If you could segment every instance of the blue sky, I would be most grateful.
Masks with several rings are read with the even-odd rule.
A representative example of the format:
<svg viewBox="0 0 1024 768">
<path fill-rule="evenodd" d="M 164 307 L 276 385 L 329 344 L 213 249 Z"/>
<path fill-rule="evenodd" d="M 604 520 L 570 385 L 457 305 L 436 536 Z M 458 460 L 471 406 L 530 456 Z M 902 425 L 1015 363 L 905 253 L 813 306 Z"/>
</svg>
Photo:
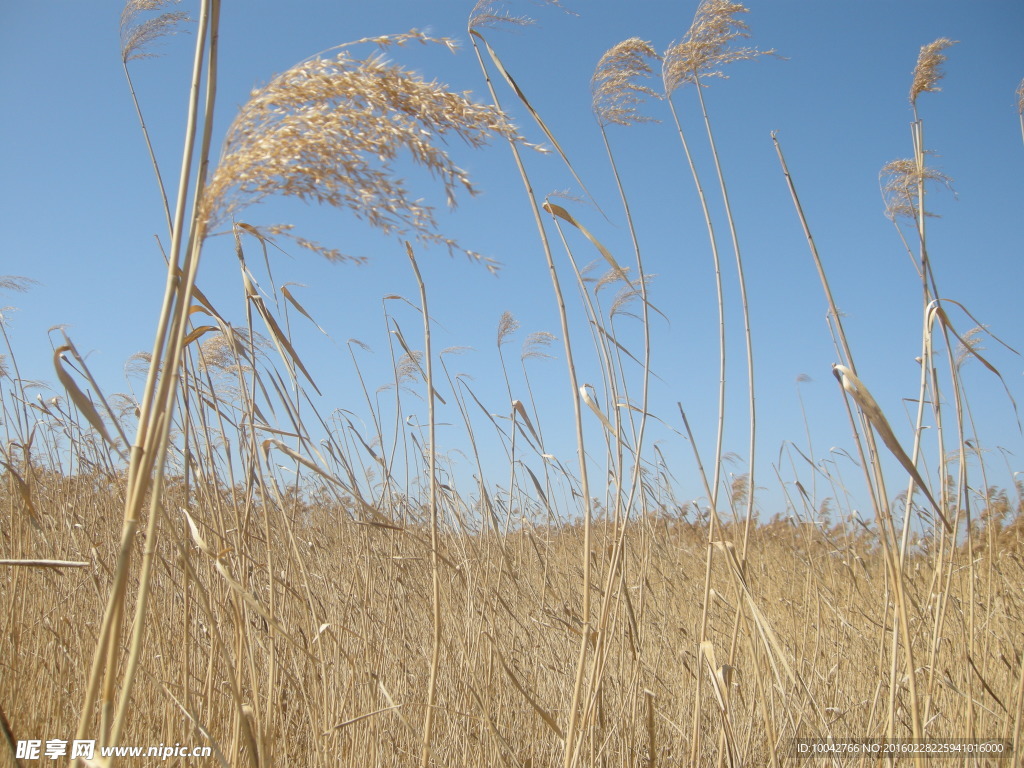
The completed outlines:
<svg viewBox="0 0 1024 768">
<path fill-rule="evenodd" d="M 1014 92 L 1024 75 L 1024 7 L 1018 2 L 830 2 L 750 0 L 751 43 L 780 55 L 734 65 L 705 92 L 731 192 L 747 273 L 758 373 L 759 485 L 766 485 L 761 514 L 781 512 L 782 495 L 771 468 L 785 440 L 807 447 L 795 378 L 811 376 L 801 387 L 816 456 L 849 444 L 849 430 L 830 366 L 836 360 L 824 321 L 826 304 L 769 138 L 777 130 L 854 345 L 862 377 L 908 442 L 907 399 L 917 392 L 921 321 L 920 290 L 915 271 L 882 207 L 877 174 L 883 163 L 911 155 L 907 91 L 919 47 L 940 37 L 954 38 L 940 92 L 921 95 L 919 106 L 934 166 L 954 179 L 955 196 L 937 188 L 931 196 L 930 248 L 942 296 L 957 300 L 1012 346 L 1024 348 L 1020 294 L 1024 279 L 1019 219 L 1024 188 L 1024 151 Z M 130 354 L 149 348 L 165 271 L 154 237 L 166 238 L 158 196 L 121 69 L 118 38 L 119 2 L 35 2 L 5 5 L 0 26 L 0 99 L 7 106 L 0 127 L 2 272 L 40 281 L 28 294 L 1 297 L 23 375 L 55 386 L 48 329 L 63 325 L 109 393 L 125 390 L 123 366 Z M 692 182 L 665 104 L 652 101 L 643 110 L 661 122 L 608 131 L 636 218 L 654 303 L 669 319 L 654 322 L 652 411 L 679 430 L 677 400 L 686 409 L 705 455 L 712 451 L 717 377 L 716 308 L 707 240 Z M 508 410 L 495 352 L 496 326 L 503 310 L 513 312 L 523 329 L 505 351 L 513 361 L 527 332 L 560 330 L 534 226 L 506 145 L 480 151 L 450 147 L 483 194 L 440 216 L 443 232 L 503 263 L 499 276 L 435 248 L 419 254 L 438 331 L 435 347 L 471 346 L 453 365 L 474 377 L 474 389 L 494 413 Z M 640 36 L 661 51 L 686 33 L 696 2 L 567 2 L 575 15 L 525 2 L 513 8 L 540 22 L 519 32 L 492 31 L 489 40 L 569 154 L 609 220 L 584 203 L 563 203 L 627 264 L 632 257 L 621 208 L 590 107 L 589 79 L 602 52 L 626 37 Z M 466 43 L 458 54 L 418 47 L 392 50 L 387 56 L 461 91 L 486 92 L 465 32 L 468 3 L 382 0 L 358 3 L 253 1 L 223 5 L 217 136 L 222 134 L 251 89 L 309 55 L 352 39 L 419 28 Z M 387 335 L 380 298 L 391 293 L 414 298 L 417 291 L 400 243 L 380 238 L 346 213 L 275 201 L 245 213 L 250 224 L 293 223 L 302 235 L 371 260 L 363 267 L 322 263 L 299 249 L 273 257 L 274 278 L 305 284 L 294 293 L 333 339 L 296 321 L 298 349 L 324 392 L 323 409 L 361 407 L 344 341 L 357 337 L 376 351 L 365 360 L 372 385 L 387 383 Z M 162 57 L 134 62 L 133 75 L 167 180 L 176 178 L 193 37 L 181 34 L 158 45 Z M 1001 384 L 975 364 L 966 375 L 984 445 L 1012 452 L 1011 470 L 1024 469 L 1024 446 Z M 732 255 L 724 250 L 729 311 L 729 424 L 725 449 L 746 457 L 745 371 Z M 551 450 L 569 464 L 573 459 L 568 394 L 559 347 L 557 357 L 533 369 Z M 229 242 L 210 240 L 198 284 L 227 316 L 242 321 L 241 287 Z M 684 441 L 658 427 L 684 498 L 702 495 Z M 577 190 L 556 155 L 528 158 L 537 191 Z M 985 345 L 1016 399 L 1024 405 L 1023 361 L 988 341 Z M 686 88 L 675 99 L 692 145 L 705 146 L 694 97 Z M 527 137 L 544 138 L 502 85 L 501 96 Z M 444 205 L 428 179 L 409 171 L 415 192 Z M 419 318 L 397 309 L 406 337 L 418 338 Z M 709 191 L 715 192 L 707 152 L 697 155 Z M 582 352 L 591 345 L 579 323 L 574 340 Z M 458 443 L 454 427 L 442 429 L 440 439 Z M 583 382 L 597 380 L 584 355 Z M 584 263 L 597 255 L 576 243 Z M 597 439 L 600 425 L 590 418 L 587 432 Z M 956 320 L 964 331 L 975 324 L 962 315 Z"/>
</svg>

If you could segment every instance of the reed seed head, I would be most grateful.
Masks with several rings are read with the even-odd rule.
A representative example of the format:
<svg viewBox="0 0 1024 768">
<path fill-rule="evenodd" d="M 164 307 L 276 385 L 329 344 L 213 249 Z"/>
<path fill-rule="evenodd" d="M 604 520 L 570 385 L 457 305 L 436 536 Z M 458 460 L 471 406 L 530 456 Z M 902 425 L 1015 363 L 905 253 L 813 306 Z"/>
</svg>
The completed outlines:
<svg viewBox="0 0 1024 768">
<path fill-rule="evenodd" d="M 207 372 L 225 372 L 231 374 L 253 370 L 246 362 L 252 363 L 252 355 L 255 350 L 257 356 L 270 347 L 271 343 L 269 339 L 254 331 L 250 334 L 247 328 L 224 325 L 219 333 L 212 334 L 200 343 L 199 368 Z"/>
<path fill-rule="evenodd" d="M 35 279 L 22 276 L 6 275 L 0 277 L 0 290 L 21 293 L 28 291 L 32 286 L 40 284 Z"/>
<path fill-rule="evenodd" d="M 508 337 L 516 332 L 520 327 L 520 323 L 510 311 L 505 311 L 500 319 L 497 332 L 497 345 L 500 347 L 507 342 Z"/>
<path fill-rule="evenodd" d="M 886 210 L 886 216 L 891 220 L 901 217 L 914 219 L 918 218 L 920 211 L 920 193 L 923 182 L 934 181 L 952 189 L 952 178 L 935 169 L 926 167 L 920 170 L 913 159 L 899 159 L 887 163 L 880 171 L 879 175 L 881 188 Z M 933 217 L 936 215 L 927 212 L 926 216 Z"/>
<path fill-rule="evenodd" d="M 634 37 L 616 44 L 602 56 L 598 63 L 591 81 L 593 111 L 602 127 L 611 124 L 624 125 L 655 120 L 638 113 L 637 107 L 643 100 L 643 96 L 660 97 L 652 88 L 641 84 L 642 79 L 651 78 L 652 70 L 648 60 L 660 58 L 650 42 Z"/>
<path fill-rule="evenodd" d="M 521 360 L 524 361 L 532 359 L 550 359 L 552 356 L 545 351 L 557 340 L 555 336 L 549 332 L 543 331 L 532 333 L 527 337 L 522 346 L 521 353 Z"/>
<path fill-rule="evenodd" d="M 605 271 L 596 281 L 594 287 L 594 294 L 597 295 L 605 286 L 628 281 L 628 277 L 629 267 L 623 267 L 621 268 L 613 268 Z M 600 263 L 595 261 L 590 267 L 595 268 Z"/>
<path fill-rule="evenodd" d="M 482 146 L 495 134 L 518 140 L 518 135 L 500 109 L 474 102 L 468 93 L 458 94 L 374 55 L 364 59 L 353 58 L 342 46 L 332 58 L 314 57 L 273 78 L 267 85 L 254 90 L 229 129 L 218 166 L 206 189 L 205 218 L 209 230 L 232 219 L 244 208 L 273 195 L 283 195 L 346 209 L 386 234 L 440 244 L 478 258 L 438 232 L 433 208 L 410 196 L 403 179 L 396 176 L 393 163 L 404 152 L 442 183 L 449 207 L 455 207 L 457 192 L 475 193 L 467 175 L 440 145 L 453 134 L 474 148 Z M 416 31 L 404 35 L 371 40 L 378 44 L 400 44 L 409 39 L 452 46 L 452 41 L 430 38 Z"/>
<path fill-rule="evenodd" d="M 468 27 L 470 31 L 487 28 L 495 28 L 508 25 L 521 27 L 533 25 L 535 21 L 529 16 L 512 14 L 506 7 L 508 4 L 507 0 L 478 0 L 470 13 Z M 535 0 L 536 5 L 550 5 L 562 8 L 560 0 Z"/>
<path fill-rule="evenodd" d="M 983 337 L 988 331 L 988 325 L 979 325 L 972 328 L 962 335 L 956 347 L 955 364 L 958 369 L 962 368 L 965 362 L 973 356 L 985 351 L 983 344 Z"/>
<path fill-rule="evenodd" d="M 940 38 L 922 47 L 913 74 L 913 78 L 910 93 L 910 103 L 916 105 L 917 96 L 924 92 L 936 92 L 941 90 L 937 85 L 944 75 L 941 66 L 948 58 L 942 52 L 957 42 L 944 38 Z"/>
<path fill-rule="evenodd" d="M 468 26 L 469 30 L 488 28 L 494 28 L 505 25 L 520 26 L 529 26 L 535 23 L 530 17 L 523 15 L 514 15 L 504 8 L 505 4 L 502 0 L 478 0 L 470 14 Z"/>
<path fill-rule="evenodd" d="M 138 21 L 141 15 L 158 11 L 177 4 L 180 0 L 128 0 L 121 13 L 120 29 L 122 60 L 126 63 L 131 60 L 156 56 L 145 49 L 161 37 L 176 34 L 182 30 L 182 25 L 191 20 L 186 12 L 166 12 L 145 21 Z"/>
<path fill-rule="evenodd" d="M 1022 79 L 1016 91 L 1017 101 L 1017 106 L 1019 114 L 1024 115 L 1024 79 Z"/>
<path fill-rule="evenodd" d="M 725 65 L 736 61 L 751 60 L 762 54 L 770 54 L 774 51 L 761 51 L 752 47 L 733 45 L 737 39 L 749 37 L 748 25 L 736 16 L 749 10 L 741 4 L 722 0 L 703 0 L 697 10 L 693 23 L 684 39 L 667 50 L 663 62 L 663 77 L 666 94 L 670 95 L 679 87 L 688 82 L 698 84 L 701 77 L 715 76 L 727 77 L 722 70 Z"/>
</svg>

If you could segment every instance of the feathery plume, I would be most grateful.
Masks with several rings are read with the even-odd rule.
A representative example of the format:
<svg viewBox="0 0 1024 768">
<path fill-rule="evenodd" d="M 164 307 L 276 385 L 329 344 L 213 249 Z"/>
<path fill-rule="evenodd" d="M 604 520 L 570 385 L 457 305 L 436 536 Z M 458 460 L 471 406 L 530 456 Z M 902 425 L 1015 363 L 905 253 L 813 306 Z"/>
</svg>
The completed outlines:
<svg viewBox="0 0 1024 768">
<path fill-rule="evenodd" d="M 598 63 L 591 81 L 593 111 L 602 127 L 610 124 L 625 125 L 641 122 L 651 122 L 655 119 L 638 114 L 637 108 L 645 96 L 660 98 L 656 91 L 638 82 L 651 76 L 653 70 L 647 60 L 660 58 L 651 44 L 636 37 L 632 37 L 615 45 L 602 56 Z"/>
<path fill-rule="evenodd" d="M 402 150 L 442 182 L 450 208 L 456 205 L 456 192 L 476 193 L 468 177 L 439 145 L 452 133 L 474 148 L 485 145 L 494 134 L 519 139 L 517 132 L 499 109 L 474 102 L 468 93 L 456 94 L 376 55 L 360 60 L 341 50 L 332 58 L 314 57 L 273 78 L 266 86 L 254 90 L 227 132 L 220 162 L 207 187 L 204 210 L 208 229 L 233 219 L 241 209 L 277 194 L 351 210 L 356 216 L 385 233 L 442 245 L 481 258 L 438 233 L 432 207 L 410 197 L 403 180 L 395 175 L 393 165 Z M 415 31 L 402 35 L 363 41 L 398 45 L 410 39 L 453 47 L 453 41 L 431 38 Z"/>
<path fill-rule="evenodd" d="M 770 54 L 775 51 L 761 51 L 753 47 L 733 46 L 735 39 L 749 37 L 748 25 L 735 15 L 749 12 L 744 5 L 726 0 L 703 0 L 698 8 L 693 22 L 684 40 L 672 46 L 666 51 L 663 62 L 663 77 L 666 94 L 670 95 L 679 87 L 688 82 L 698 84 L 701 76 L 727 77 L 722 70 L 725 65 L 736 61 L 751 60 L 760 55 Z"/>
<path fill-rule="evenodd" d="M 940 38 L 922 47 L 913 74 L 913 78 L 910 93 L 910 103 L 916 105 L 916 99 L 922 92 L 936 92 L 941 90 L 937 85 L 944 75 L 941 66 L 948 58 L 941 52 L 958 42 L 944 38 Z"/>
<path fill-rule="evenodd" d="M 521 355 L 521 360 L 524 361 L 532 359 L 548 359 L 553 357 L 545 351 L 557 339 L 554 335 L 545 331 L 531 333 L 522 344 Z"/>
<path fill-rule="evenodd" d="M 960 369 L 968 359 L 986 350 L 983 344 L 983 337 L 988 331 L 988 325 L 979 325 L 969 330 L 961 336 L 956 348 L 955 361 L 956 368 Z"/>
<path fill-rule="evenodd" d="M 500 347 L 506 343 L 508 337 L 520 329 L 520 323 L 509 311 L 505 311 L 502 316 L 499 322 L 497 334 L 497 345 Z"/>
<path fill-rule="evenodd" d="M 27 292 L 32 286 L 40 284 L 37 281 L 31 278 L 20 276 L 6 275 L 8 276 L 0 276 L 0 290 L 22 293 Z"/>
<path fill-rule="evenodd" d="M 140 23 L 137 18 L 142 14 L 158 11 L 168 6 L 176 5 L 180 0 L 128 0 L 122 11 L 120 22 L 120 30 L 122 58 L 125 63 L 131 60 L 151 57 L 157 55 L 144 50 L 158 38 L 179 33 L 184 23 L 191 20 L 186 12 L 167 12 Z"/>
<path fill-rule="evenodd" d="M 952 190 L 952 178 L 933 168 L 924 167 L 923 171 L 919 170 L 915 161 L 911 159 L 901 159 L 892 161 L 883 166 L 879 173 L 880 184 L 885 205 L 887 217 L 891 220 L 901 217 L 917 219 L 920 211 L 919 192 L 921 182 L 936 181 Z M 936 217 L 936 214 L 926 212 L 926 216 Z"/>
<path fill-rule="evenodd" d="M 529 26 L 535 23 L 532 18 L 523 15 L 515 16 L 503 7 L 505 3 L 500 0 L 478 0 L 470 13 L 468 26 L 470 30 L 481 28 L 494 28 L 504 25 L 521 26 Z"/>
<path fill-rule="evenodd" d="M 610 269 L 606 271 L 595 281 L 591 280 L 595 283 L 593 290 L 596 296 L 605 286 L 622 282 L 629 282 L 628 273 L 631 267 L 623 267 L 618 269 Z M 594 262 L 590 268 L 596 267 L 599 262 Z"/>
<path fill-rule="evenodd" d="M 496 28 L 504 25 L 521 26 L 529 26 L 536 23 L 531 17 L 524 15 L 514 15 L 505 8 L 508 0 L 478 0 L 470 13 L 468 27 L 470 31 L 485 28 Z M 536 0 L 537 5 L 550 5 L 561 8 L 568 13 L 573 13 L 563 8 L 559 0 Z"/>
</svg>

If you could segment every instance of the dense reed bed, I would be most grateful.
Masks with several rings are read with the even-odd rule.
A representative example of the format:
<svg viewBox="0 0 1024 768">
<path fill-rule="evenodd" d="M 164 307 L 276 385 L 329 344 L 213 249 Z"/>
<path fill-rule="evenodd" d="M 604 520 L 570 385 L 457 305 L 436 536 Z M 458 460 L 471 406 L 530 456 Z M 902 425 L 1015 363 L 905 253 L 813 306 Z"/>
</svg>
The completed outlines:
<svg viewBox="0 0 1024 768">
<path fill-rule="evenodd" d="M 240 719 L 247 717 L 266 765 L 408 765 L 418 759 L 431 659 L 431 547 L 424 505 L 410 505 L 403 530 L 355 524 L 345 508 L 295 502 L 260 507 L 244 535 L 245 512 L 225 493 L 226 536 L 202 528 L 202 537 L 229 552 L 182 551 L 169 541 L 158 548 L 145 656 L 136 685 L 126 744 L 212 743 L 227 764 L 249 762 Z M 701 754 L 690 756 L 689 733 L 697 675 L 708 675 L 708 659 L 696 642 L 703 612 L 705 528 L 653 513 L 635 521 L 623 544 L 622 578 L 595 585 L 592 601 L 614 598 L 603 632 L 601 684 L 588 690 L 580 760 L 588 765 L 713 764 L 720 749 L 732 749 L 749 765 L 789 762 L 789 738 L 884 734 L 892 616 L 885 570 L 871 534 L 780 522 L 759 527 L 751 537 L 743 581 L 719 558 L 714 564 L 706 619 L 712 651 L 721 664 L 731 655 L 725 714 L 709 684 L 699 705 L 699 724 L 707 735 Z M 583 534 L 579 525 L 525 526 L 506 536 L 452 529 L 440 539 L 442 638 L 431 761 L 451 765 L 549 765 L 559 763 L 582 626 L 579 557 Z M 19 735 L 73 730 L 116 552 L 116 489 L 40 479 L 38 504 L 75 509 L 26 531 L 50 544 L 24 553 L 90 562 L 90 569 L 12 569 L 4 583 L 4 658 L 20 660 L 4 669 L 7 717 Z M 914 646 L 926 665 L 919 673 L 929 713 L 928 735 L 981 734 L 1009 737 L 1018 698 L 1024 538 L 1019 522 L 1001 532 L 995 548 L 953 552 L 954 568 L 940 586 L 928 555 L 914 555 L 904 564 Z M 594 571 L 607 573 L 615 529 L 595 527 Z M 898 724 L 907 729 L 909 688 L 900 681 L 895 692 Z M 757 614 L 749 614 L 742 583 L 756 601 Z M 717 743 L 726 714 L 731 742 Z M 761 623 L 775 634 L 767 645 L 759 635 Z M 985 619 L 970 633 L 970 613 Z M 743 532 L 724 528 L 723 540 Z"/>
<path fill-rule="evenodd" d="M 96 739 L 100 745 L 189 743 L 213 748 L 201 762 L 175 757 L 167 764 L 277 765 L 624 766 L 782 765 L 797 762 L 793 739 L 1001 740 L 1020 755 L 1024 704 L 1024 482 L 1003 490 L 990 480 L 962 371 L 967 362 L 1004 382 L 982 345 L 1003 343 L 965 308 L 943 298 L 928 252 L 926 186 L 948 180 L 930 165 L 917 98 L 937 90 L 950 39 L 924 45 L 911 82 L 911 155 L 881 169 L 887 211 L 920 279 L 921 347 L 910 444 L 859 377 L 856 358 L 779 139 L 774 149 L 824 293 L 835 351 L 836 402 L 849 416 L 849 478 L 824 461 L 801 455 L 804 482 L 782 483 L 786 512 L 759 511 L 757 357 L 740 236 L 704 90 L 732 65 L 773 54 L 751 46 L 743 6 L 721 0 L 701 1 L 692 26 L 665 52 L 630 37 L 597 61 L 590 92 L 618 198 L 599 202 L 626 222 L 630 251 L 615 254 L 581 221 L 578 202 L 538 195 L 530 175 L 536 133 L 589 197 L 577 168 L 502 60 L 496 28 L 530 24 L 493 1 L 469 9 L 468 35 L 490 103 L 481 103 L 393 63 L 405 45 L 455 46 L 419 32 L 356 41 L 299 63 L 253 91 L 214 153 L 220 2 L 202 0 L 197 13 L 190 111 L 177 189 L 170 190 L 152 153 L 167 222 L 167 282 L 152 349 L 130 361 L 145 382 L 135 395 L 104 394 L 86 360 L 66 334 L 52 357 L 63 392 L 47 400 L 20 370 L 6 330 L 0 396 L 5 433 L 0 490 L 0 764 L 23 765 L 17 743 L 33 738 Z M 470 148 L 507 144 L 512 182 L 522 185 L 562 326 L 526 337 L 518 368 L 506 348 L 520 328 L 512 314 L 502 316 L 496 334 L 498 366 L 486 375 L 505 381 L 508 402 L 482 403 L 469 380 L 449 367 L 454 350 L 439 351 L 418 249 L 429 244 L 493 265 L 440 230 L 432 207 L 411 197 L 395 165 L 408 156 L 434 177 L 447 203 L 475 188 L 451 154 L 455 137 Z M 651 324 L 666 312 L 652 287 L 650 259 L 620 176 L 620 128 L 648 121 L 655 108 L 669 116 L 707 224 L 707 256 L 714 266 L 718 316 L 701 331 L 719 339 L 720 366 L 702 374 L 721 382 L 711 434 L 693 435 L 685 412 L 651 412 Z M 289 243 L 336 262 L 350 259 L 342 244 L 312 242 L 290 228 L 242 222 L 261 201 L 283 195 L 348 210 L 398 243 L 419 290 L 414 299 L 384 298 L 391 375 L 381 382 L 362 373 L 357 340 L 346 345 L 362 389 L 347 403 L 324 403 L 290 321 L 318 321 L 271 271 L 266 251 Z M 242 309 L 216 306 L 199 285 L 199 262 L 214 230 L 232 235 L 244 297 Z M 121 22 L 126 76 L 152 42 L 188 20 L 163 1 L 129 0 Z M 551 454 L 536 392 L 564 398 L 576 456 Z M 697 469 L 682 478 L 648 430 L 669 423 Z M 747 473 L 731 475 L 723 438 L 727 421 L 747 429 Z M 437 430 L 441 413 L 461 431 L 459 450 L 471 473 L 456 471 Z M 726 375 L 746 383 L 746 407 L 728 409 Z M 676 107 L 685 98 L 702 131 L 686 133 Z M 742 338 L 743 368 L 734 372 L 726 347 Z M 712 161 L 703 177 L 691 151 L 699 142 Z M 996 764 L 994 757 L 943 757 L 950 764 Z M 603 275 L 583 264 L 583 251 L 597 251 Z M 542 386 L 530 363 L 551 356 Z M 734 270 L 736 296 L 723 289 L 726 270 Z M 528 115 L 529 129 L 506 116 L 517 109 Z M 31 287 L 9 277 L 8 293 Z"/>
</svg>

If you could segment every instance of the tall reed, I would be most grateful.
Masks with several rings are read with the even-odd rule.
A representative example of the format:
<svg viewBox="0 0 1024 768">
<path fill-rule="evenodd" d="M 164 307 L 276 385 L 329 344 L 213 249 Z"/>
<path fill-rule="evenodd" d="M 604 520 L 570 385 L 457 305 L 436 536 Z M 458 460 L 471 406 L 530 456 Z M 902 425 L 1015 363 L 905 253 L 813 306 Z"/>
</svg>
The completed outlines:
<svg viewBox="0 0 1024 768">
<path fill-rule="evenodd" d="M 907 386 L 918 404 L 904 436 L 867 362 L 874 350 L 852 348 L 858 319 L 839 312 L 845 286 L 829 277 L 831 254 L 819 251 L 776 135 L 776 153 L 825 295 L 839 397 L 853 436 L 822 455 L 813 406 L 799 394 L 808 448 L 787 443 L 774 467 L 783 499 L 770 521 L 755 522 L 755 472 L 754 329 L 737 230 L 745 215 L 729 198 L 727 148 L 702 92 L 725 64 L 754 57 L 738 3 L 702 2 L 691 31 L 662 60 L 660 94 L 648 82 L 659 61 L 652 44 L 630 37 L 601 57 L 590 81 L 590 106 L 626 226 L 620 239 L 602 219 L 574 200 L 536 194 L 534 164 L 551 161 L 589 195 L 576 168 L 563 145 L 493 46 L 495 28 L 528 24 L 496 1 L 476 5 L 468 31 L 493 104 L 504 83 L 531 124 L 520 132 L 497 106 L 482 105 L 364 50 L 455 46 L 417 32 L 358 41 L 305 60 L 253 91 L 229 127 L 217 162 L 208 161 L 217 81 L 218 2 L 206 0 L 197 18 L 190 115 L 179 187 L 160 204 L 169 225 L 167 296 L 154 348 L 129 360 L 126 392 L 115 393 L 63 329 L 50 331 L 58 390 L 25 377 L 5 309 L 0 364 L 0 754 L 12 766 L 25 739 L 74 730 L 105 745 L 193 742 L 218 765 L 620 765 L 784 765 L 794 738 L 1001 738 L 1019 747 L 1024 694 L 1020 636 L 1024 482 L 1003 491 L 965 371 L 975 365 L 1013 391 L 994 365 L 999 337 L 940 289 L 925 191 L 945 181 L 927 150 L 916 98 L 937 88 L 946 44 L 926 46 L 913 81 L 912 157 L 886 167 L 882 192 L 913 271 L 912 301 L 922 312 L 921 366 Z M 439 229 L 437 215 L 398 175 L 406 159 L 435 174 L 441 201 L 475 191 L 447 144 L 455 136 L 472 149 L 498 137 L 510 145 L 551 283 L 565 360 L 554 363 L 555 335 L 525 331 L 511 312 L 501 312 L 493 344 L 474 356 L 443 346 L 450 312 L 427 276 L 429 245 L 494 265 Z M 667 96 L 708 229 L 719 313 L 684 330 L 718 338 L 719 366 L 689 371 L 719 385 L 715 427 L 696 431 L 681 404 L 678 416 L 659 412 L 655 390 L 683 386 L 654 376 L 676 353 L 656 342 L 660 317 L 674 322 L 677 289 L 651 280 L 654 260 L 672 256 L 639 214 L 625 142 L 654 96 Z M 298 247 L 339 263 L 360 259 L 348 239 L 316 244 L 289 227 L 260 225 L 265 203 L 282 195 L 344 209 L 392 238 L 403 264 L 365 337 L 337 344 L 316 295 L 281 276 L 273 253 Z M 147 144 L 149 130 L 131 80 L 146 44 L 186 21 L 168 3 L 131 0 L 122 19 L 122 61 Z M 748 374 L 745 415 L 737 415 L 725 393 L 727 308 L 743 312 Z M 234 248 L 239 273 L 234 301 L 206 291 L 198 264 L 217 238 Z M 306 330 L 351 367 L 351 398 L 330 403 L 325 375 L 334 377 Z M 740 295 L 727 292 L 716 237 L 729 227 Z M 726 453 L 724 424 L 750 428 L 749 457 Z M 555 151 L 536 161 L 521 135 L 537 130 Z M 713 164 L 723 207 L 707 200 L 700 171 Z M 559 432 L 573 433 L 574 462 L 559 456 Z M 692 450 L 697 471 L 683 475 L 679 447 Z M 690 114 L 702 124 L 699 142 L 682 129 Z M 28 282 L 10 277 L 0 288 L 17 294 Z M 751 471 L 729 479 L 725 471 L 741 460 Z M 856 513 L 866 498 L 874 520 Z M 907 490 L 890 499 L 894 478 Z"/>
</svg>

